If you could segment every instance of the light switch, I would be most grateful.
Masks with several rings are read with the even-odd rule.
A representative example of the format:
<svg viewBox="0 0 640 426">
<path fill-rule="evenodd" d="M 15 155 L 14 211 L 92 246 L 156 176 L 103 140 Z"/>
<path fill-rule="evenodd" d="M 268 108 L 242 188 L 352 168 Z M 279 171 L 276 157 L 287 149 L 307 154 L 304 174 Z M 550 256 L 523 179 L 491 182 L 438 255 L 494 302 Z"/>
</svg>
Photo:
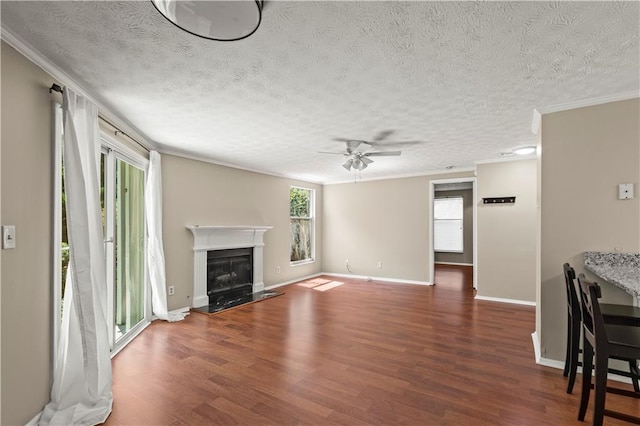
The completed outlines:
<svg viewBox="0 0 640 426">
<path fill-rule="evenodd" d="M 626 184 L 619 184 L 619 198 L 620 200 L 627 199 L 633 199 L 634 197 L 634 184 L 630 183 Z"/>
<path fill-rule="evenodd" d="M 4 249 L 12 249 L 16 247 L 15 237 L 15 226 L 11 225 L 2 225 L 2 236 L 3 234 L 2 247 Z"/>
</svg>

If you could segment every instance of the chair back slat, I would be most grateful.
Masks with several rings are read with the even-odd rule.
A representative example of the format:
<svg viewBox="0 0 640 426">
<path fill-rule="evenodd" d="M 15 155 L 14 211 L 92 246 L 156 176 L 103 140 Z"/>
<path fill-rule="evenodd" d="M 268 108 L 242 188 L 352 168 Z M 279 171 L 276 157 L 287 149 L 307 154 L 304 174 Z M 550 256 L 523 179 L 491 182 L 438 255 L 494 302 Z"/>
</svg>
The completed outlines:
<svg viewBox="0 0 640 426">
<path fill-rule="evenodd" d="M 580 274 L 578 281 L 581 292 L 581 300 L 583 320 L 583 330 L 587 339 L 595 349 L 596 343 L 595 336 L 599 334 L 602 341 L 606 341 L 606 332 L 604 324 L 604 320 L 600 309 L 599 300 L 601 296 L 601 291 L 600 287 L 597 283 L 586 280 L 584 274 Z"/>
<path fill-rule="evenodd" d="M 576 279 L 575 270 L 568 263 L 564 263 L 563 267 L 565 282 L 565 287 L 567 295 L 567 304 L 572 316 L 575 316 L 579 320 L 581 317 L 581 310 L 580 301 L 578 297 L 578 293 L 576 289 Z"/>
</svg>

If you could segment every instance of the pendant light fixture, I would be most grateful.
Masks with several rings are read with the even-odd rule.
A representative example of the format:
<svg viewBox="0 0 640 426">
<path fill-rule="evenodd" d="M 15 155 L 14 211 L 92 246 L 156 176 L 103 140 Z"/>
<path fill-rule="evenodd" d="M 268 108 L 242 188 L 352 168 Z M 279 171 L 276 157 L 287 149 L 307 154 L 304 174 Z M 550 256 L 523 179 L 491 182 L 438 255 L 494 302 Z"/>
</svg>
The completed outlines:
<svg viewBox="0 0 640 426">
<path fill-rule="evenodd" d="M 243 39 L 253 34 L 259 27 L 262 15 L 263 0 L 233 0 L 229 1 L 207 0 L 196 1 L 182 0 L 151 0 L 152 4 L 165 18 L 178 27 L 185 31 L 202 38 L 219 41 L 234 41 Z"/>
</svg>

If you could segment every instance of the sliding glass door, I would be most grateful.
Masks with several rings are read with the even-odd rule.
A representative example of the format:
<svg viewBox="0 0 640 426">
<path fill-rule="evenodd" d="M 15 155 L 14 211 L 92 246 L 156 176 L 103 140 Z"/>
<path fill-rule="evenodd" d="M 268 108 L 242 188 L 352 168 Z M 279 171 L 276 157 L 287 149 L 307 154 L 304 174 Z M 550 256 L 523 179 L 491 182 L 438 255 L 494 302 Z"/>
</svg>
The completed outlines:
<svg viewBox="0 0 640 426">
<path fill-rule="evenodd" d="M 144 319 L 145 274 L 144 269 L 144 171 L 119 159 L 116 159 L 115 223 L 115 257 L 114 308 L 116 341 L 122 336 L 132 330 L 134 326 Z"/>
<path fill-rule="evenodd" d="M 140 164 L 112 149 L 106 147 L 102 154 L 102 183 L 101 188 L 103 204 L 103 220 L 105 240 L 105 251 L 107 271 L 107 281 L 110 297 L 108 304 L 109 313 L 112 317 L 110 335 L 113 350 L 117 350 L 129 341 L 149 320 L 150 315 L 148 286 L 146 285 L 145 258 L 144 184 L 145 180 L 144 165 Z"/>
</svg>

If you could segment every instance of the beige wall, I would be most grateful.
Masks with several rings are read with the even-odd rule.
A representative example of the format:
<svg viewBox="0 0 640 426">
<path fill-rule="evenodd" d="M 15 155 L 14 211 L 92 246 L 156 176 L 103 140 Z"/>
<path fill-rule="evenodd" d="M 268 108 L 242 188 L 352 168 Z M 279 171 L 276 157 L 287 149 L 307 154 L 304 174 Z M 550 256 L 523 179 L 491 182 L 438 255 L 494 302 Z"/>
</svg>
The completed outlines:
<svg viewBox="0 0 640 426">
<path fill-rule="evenodd" d="M 467 190 L 458 190 L 436 191 L 434 195 L 435 198 L 458 197 L 463 197 L 463 253 L 434 252 L 435 262 L 459 263 L 466 264 L 473 264 L 473 190 L 469 189 Z"/>
<path fill-rule="evenodd" d="M 478 295 L 480 296 L 536 302 L 536 293 L 537 213 L 536 207 L 537 185 L 537 160 L 520 160 L 477 165 L 478 210 L 477 215 L 478 229 L 477 234 L 478 266 Z M 516 196 L 516 202 L 512 204 L 482 204 L 482 197 Z"/>
<path fill-rule="evenodd" d="M 542 223 L 541 238 L 541 355 L 547 359 L 564 360 L 565 328 L 565 300 L 562 265 L 569 261 L 578 273 L 583 272 L 583 251 L 612 251 L 616 248 L 626 252 L 640 252 L 640 198 L 638 192 L 640 177 L 640 101 L 636 99 L 544 115 L 542 119 L 541 194 Z M 603 287 L 603 300 L 615 303 L 631 303 L 631 296 L 606 283 Z M 635 183 L 636 191 L 634 200 L 617 200 L 617 185 L 621 183 Z"/>
<path fill-rule="evenodd" d="M 176 289 L 175 296 L 168 296 L 169 310 L 190 306 L 193 293 L 193 235 L 185 226 L 190 225 L 263 225 L 275 227 L 265 233 L 264 262 L 264 277 L 265 287 L 321 272 L 322 258 L 322 216 L 323 197 L 321 186 L 293 180 L 245 171 L 194 160 L 163 154 L 162 159 L 163 191 L 163 227 L 167 277 L 167 285 L 174 285 Z M 316 211 L 319 216 L 316 221 L 316 259 L 313 263 L 296 266 L 290 266 L 289 189 L 291 185 L 315 189 L 316 199 Z M 282 272 L 275 273 L 279 265 Z"/>
<path fill-rule="evenodd" d="M 349 260 L 352 273 L 358 275 L 418 281 L 429 281 L 428 273 L 431 256 L 429 252 L 429 223 L 431 216 L 429 209 L 430 180 L 463 177 L 473 177 L 473 173 L 458 173 L 456 174 L 436 175 L 329 185 L 324 185 L 324 234 L 323 271 L 328 272 L 349 274 L 344 261 Z M 377 268 L 377 262 L 382 262 L 382 268 Z"/>
<path fill-rule="evenodd" d="M 51 237 L 52 233 L 51 184 L 52 165 L 51 98 L 47 89 L 54 82 L 49 76 L 3 42 L 1 50 L 1 151 L 1 188 L 2 224 L 16 226 L 16 249 L 2 251 L 1 288 L 1 397 L 2 414 L 0 424 L 24 424 L 40 411 L 49 399 L 50 378 L 51 318 Z"/>
</svg>

